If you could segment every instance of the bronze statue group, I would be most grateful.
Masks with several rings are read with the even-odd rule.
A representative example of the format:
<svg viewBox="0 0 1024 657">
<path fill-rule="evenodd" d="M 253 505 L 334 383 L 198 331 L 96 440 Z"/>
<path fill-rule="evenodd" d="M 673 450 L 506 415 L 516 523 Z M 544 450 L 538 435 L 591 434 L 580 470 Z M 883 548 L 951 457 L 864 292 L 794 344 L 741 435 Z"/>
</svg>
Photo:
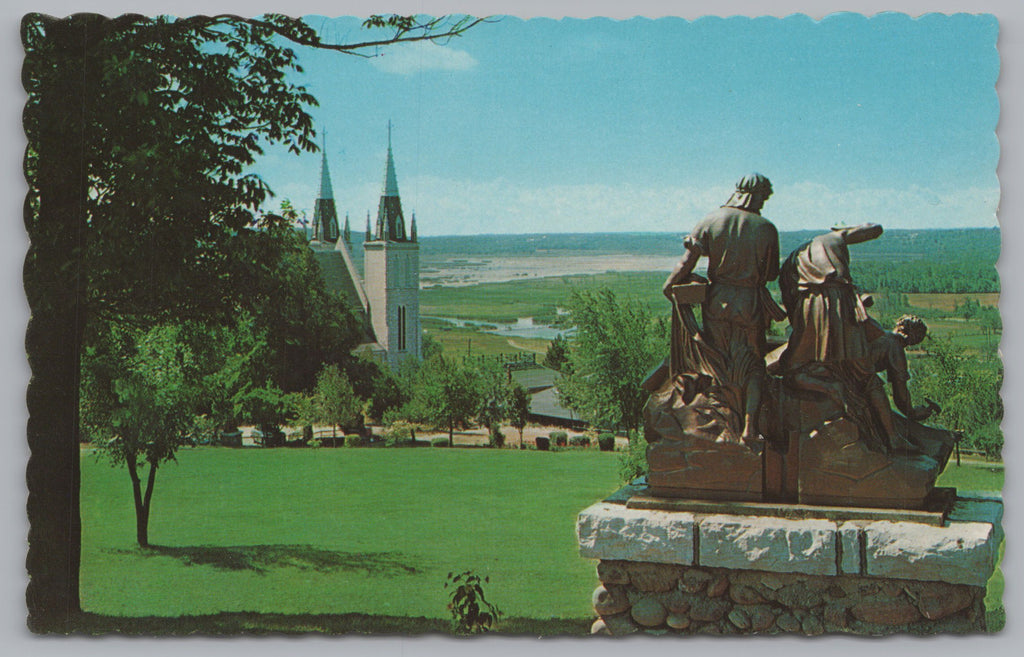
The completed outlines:
<svg viewBox="0 0 1024 657">
<path fill-rule="evenodd" d="M 770 180 L 757 173 L 741 178 L 728 202 L 702 219 L 684 240 L 684 255 L 666 281 L 663 292 L 674 304 L 671 355 L 665 367 L 647 383 L 652 394 L 645 414 L 652 487 L 667 495 L 759 500 L 772 499 L 830 504 L 872 504 L 908 507 L 921 506 L 949 456 L 956 435 L 919 424 L 938 409 L 933 402 L 914 407 L 907 384 L 910 377 L 905 349 L 923 341 L 927 330 L 923 320 L 906 314 L 888 331 L 867 313 L 872 298 L 859 292 L 851 273 L 849 246 L 881 237 L 881 225 L 837 226 L 799 246 L 781 264 L 777 229 L 759 213 L 772 192 Z M 769 344 L 766 334 L 769 322 L 789 319 L 789 339 L 783 344 Z M 778 278 L 783 308 L 776 303 L 765 285 Z M 893 411 L 879 374 L 885 372 L 898 413 Z M 693 272 L 701 257 L 707 258 L 707 279 Z M 697 321 L 692 306 L 700 304 L 702 322 Z"/>
</svg>

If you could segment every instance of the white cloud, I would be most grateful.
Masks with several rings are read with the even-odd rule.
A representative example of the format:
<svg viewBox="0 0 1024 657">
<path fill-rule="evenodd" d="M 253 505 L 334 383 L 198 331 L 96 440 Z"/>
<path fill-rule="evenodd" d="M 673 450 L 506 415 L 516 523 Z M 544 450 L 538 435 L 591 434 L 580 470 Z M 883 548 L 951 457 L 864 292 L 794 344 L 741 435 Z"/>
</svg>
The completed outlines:
<svg viewBox="0 0 1024 657">
<path fill-rule="evenodd" d="M 500 178 L 488 181 L 457 180 L 432 176 L 415 176 L 402 181 L 402 200 L 407 219 L 415 210 L 420 235 L 500 233 L 588 232 L 642 231 L 686 233 L 707 213 L 727 201 L 732 190 L 731 183 L 713 186 L 654 186 L 590 184 L 529 187 Z M 763 212 L 783 231 L 827 228 L 840 221 L 851 224 L 873 221 L 890 228 L 994 227 L 999 191 L 995 188 L 934 189 L 915 187 L 904 189 L 831 189 L 821 184 L 804 182 L 777 187 Z M 367 209 L 375 214 L 381 189 L 379 182 L 367 182 L 334 188 L 340 216 L 350 211 L 354 227 L 362 228 Z"/>
<path fill-rule="evenodd" d="M 450 47 L 439 45 L 430 41 L 421 41 L 391 46 L 369 61 L 379 70 L 384 72 L 405 75 L 409 75 L 425 71 L 438 70 L 450 71 L 471 69 L 477 65 L 477 61 L 467 52 Z"/>
<path fill-rule="evenodd" d="M 998 188 L 981 188 L 977 187 L 942 189 L 920 187 L 835 190 L 817 183 L 804 182 L 777 190 L 766 208 L 766 215 L 772 217 L 781 229 L 826 228 L 839 221 L 852 225 L 872 221 L 893 228 L 946 228 L 995 226 L 999 195 Z"/>
<path fill-rule="evenodd" d="M 655 231 L 687 232 L 703 215 L 728 200 L 730 187 L 641 187 L 630 185 L 555 185 L 539 188 L 524 188 L 501 181 L 478 183 L 432 179 L 417 180 L 416 189 L 429 191 L 416 201 L 422 234 L 468 234 L 484 232 L 552 232 Z M 974 188 L 943 191 L 911 188 L 906 190 L 872 189 L 832 191 L 815 184 L 803 184 L 777 190 L 764 211 L 782 230 L 825 229 L 840 220 L 850 224 L 872 221 L 894 228 L 932 228 L 994 225 L 999 190 Z"/>
</svg>

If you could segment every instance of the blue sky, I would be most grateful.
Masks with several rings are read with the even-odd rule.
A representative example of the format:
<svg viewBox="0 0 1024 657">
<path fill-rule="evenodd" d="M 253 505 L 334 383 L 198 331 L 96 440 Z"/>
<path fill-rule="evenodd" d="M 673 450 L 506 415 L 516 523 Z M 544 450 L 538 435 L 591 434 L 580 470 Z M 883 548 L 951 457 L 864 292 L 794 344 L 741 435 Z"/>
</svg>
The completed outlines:
<svg viewBox="0 0 1024 657">
<path fill-rule="evenodd" d="M 421 235 L 598 231 L 684 231 L 727 198 L 736 179 L 751 170 L 771 177 L 776 191 L 763 212 L 782 230 L 826 228 L 836 222 L 876 221 L 893 228 L 995 226 L 998 201 L 997 21 L 991 16 L 929 15 L 916 19 L 894 13 L 873 18 L 841 13 L 817 22 L 806 17 L 606 20 L 505 19 L 477 27 L 443 45 L 423 43 L 389 47 L 370 59 L 300 49 L 305 74 L 293 77 L 321 101 L 312 114 L 327 131 L 327 150 L 339 214 L 350 213 L 355 230 L 363 227 L 367 210 L 375 211 L 384 169 L 388 119 L 394 123 L 392 140 L 405 213 L 415 210 Z M 294 156 L 274 149 L 255 168 L 281 197 L 311 212 L 319 180 L 319 155 Z M 307 19 L 326 39 L 350 42 L 366 38 L 358 19 Z"/>
</svg>

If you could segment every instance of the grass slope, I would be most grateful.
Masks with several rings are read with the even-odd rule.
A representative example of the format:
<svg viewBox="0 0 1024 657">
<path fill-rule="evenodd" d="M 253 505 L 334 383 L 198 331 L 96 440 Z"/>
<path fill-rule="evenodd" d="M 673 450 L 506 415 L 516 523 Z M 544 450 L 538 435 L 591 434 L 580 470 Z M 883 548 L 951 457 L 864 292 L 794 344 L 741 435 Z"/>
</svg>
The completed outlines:
<svg viewBox="0 0 1024 657">
<path fill-rule="evenodd" d="M 309 615 L 372 614 L 381 629 L 395 625 L 393 619 L 409 618 L 411 629 L 437 625 L 424 619 L 447 619 L 445 581 L 448 572 L 473 569 L 492 578 L 485 592 L 512 619 L 570 619 L 569 627 L 585 632 L 591 615 L 589 593 L 597 584 L 593 563 L 578 557 L 574 533 L 575 515 L 583 508 L 617 488 L 617 455 L 595 451 L 564 453 L 450 449 L 384 450 L 354 449 L 288 450 L 238 450 L 203 448 L 181 452 L 178 463 L 160 470 L 149 531 L 156 548 L 144 551 L 133 545 L 134 521 L 128 475 L 88 456 L 83 458 L 82 479 L 83 550 L 81 574 L 82 603 L 97 628 L 114 622 L 109 617 L 134 617 L 235 614 L 233 622 L 248 622 L 240 612 L 286 616 L 318 625 Z"/>
<path fill-rule="evenodd" d="M 80 590 L 85 613 L 78 624 L 81 631 L 160 634 L 324 631 L 334 633 L 419 633 L 447 631 L 445 575 L 470 568 L 491 578 L 485 592 L 505 613 L 499 631 L 529 634 L 586 634 L 593 616 L 588 595 L 597 584 L 593 562 L 579 558 L 573 529 L 577 512 L 617 488 L 618 455 L 594 451 L 552 452 L 469 449 L 398 449 L 240 450 L 201 448 L 182 451 L 178 463 L 166 466 L 159 472 L 149 535 L 157 547 L 142 551 L 133 543 L 134 521 L 128 474 L 88 455 L 82 461 L 83 546 Z M 965 459 L 961 467 L 950 464 L 938 484 L 968 490 L 1000 490 L 1004 479 L 1001 465 Z M 998 570 L 988 585 L 989 630 L 1001 627 L 1003 578 Z"/>
</svg>

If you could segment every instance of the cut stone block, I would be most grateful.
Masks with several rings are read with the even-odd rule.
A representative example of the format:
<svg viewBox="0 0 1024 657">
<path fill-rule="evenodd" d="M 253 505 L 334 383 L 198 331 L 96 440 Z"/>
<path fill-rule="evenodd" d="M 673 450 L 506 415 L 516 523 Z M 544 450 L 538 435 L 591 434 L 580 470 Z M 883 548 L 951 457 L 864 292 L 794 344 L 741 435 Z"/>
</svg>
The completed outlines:
<svg viewBox="0 0 1024 657">
<path fill-rule="evenodd" d="M 700 565 L 710 567 L 760 570 L 773 572 L 836 575 L 835 523 L 827 520 L 790 520 L 782 518 L 716 515 L 705 518 L 700 522 Z"/>
<path fill-rule="evenodd" d="M 903 522 L 876 522 L 865 526 L 867 575 L 881 577 L 927 581 L 938 581 L 984 587 L 996 564 L 998 548 L 995 534 L 997 530 L 992 524 L 984 522 L 957 522 L 945 527 L 933 527 Z"/>
<path fill-rule="evenodd" d="M 581 512 L 576 523 L 581 557 L 590 558 L 691 565 L 694 557 L 694 516 L 688 513 L 666 512 L 627 509 L 620 505 L 597 503 Z"/>
</svg>

